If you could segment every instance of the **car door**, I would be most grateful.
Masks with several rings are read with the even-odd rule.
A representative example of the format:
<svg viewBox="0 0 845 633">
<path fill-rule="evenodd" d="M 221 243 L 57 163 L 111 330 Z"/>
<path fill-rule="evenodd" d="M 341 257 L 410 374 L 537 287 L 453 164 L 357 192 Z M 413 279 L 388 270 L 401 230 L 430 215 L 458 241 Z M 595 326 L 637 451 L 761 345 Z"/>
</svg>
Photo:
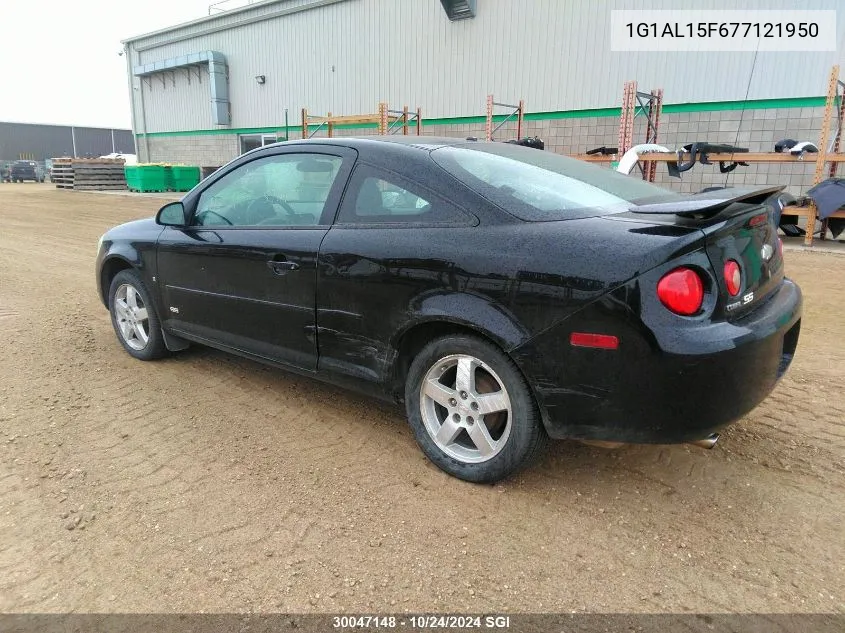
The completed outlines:
<svg viewBox="0 0 845 633">
<path fill-rule="evenodd" d="M 186 199 L 188 226 L 181 228 L 167 227 L 158 240 L 157 262 L 165 325 L 176 334 L 308 370 L 316 369 L 315 303 L 317 254 L 335 211 L 356 155 L 353 149 L 325 145 L 320 147 L 290 146 L 262 152 L 239 161 Z"/>
<path fill-rule="evenodd" d="M 317 319 L 320 347 L 319 370 L 350 376 L 372 384 L 382 380 L 390 339 L 419 308 L 420 301 L 435 300 L 445 290 L 466 291 L 477 273 L 456 267 L 455 258 L 467 245 L 477 219 L 453 202 L 411 179 L 394 172 L 359 161 L 347 187 L 336 221 L 322 243 L 318 271 Z"/>
</svg>

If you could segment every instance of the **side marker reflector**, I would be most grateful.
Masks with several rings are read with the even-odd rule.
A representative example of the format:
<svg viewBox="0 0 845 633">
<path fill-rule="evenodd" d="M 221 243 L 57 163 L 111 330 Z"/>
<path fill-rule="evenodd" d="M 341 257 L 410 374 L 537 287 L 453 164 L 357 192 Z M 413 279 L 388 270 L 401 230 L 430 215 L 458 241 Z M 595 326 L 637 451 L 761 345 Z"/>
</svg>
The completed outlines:
<svg viewBox="0 0 845 633">
<path fill-rule="evenodd" d="M 603 349 L 618 349 L 619 345 L 618 337 L 611 335 L 573 332 L 570 337 L 570 345 L 578 347 L 587 347 Z"/>
</svg>

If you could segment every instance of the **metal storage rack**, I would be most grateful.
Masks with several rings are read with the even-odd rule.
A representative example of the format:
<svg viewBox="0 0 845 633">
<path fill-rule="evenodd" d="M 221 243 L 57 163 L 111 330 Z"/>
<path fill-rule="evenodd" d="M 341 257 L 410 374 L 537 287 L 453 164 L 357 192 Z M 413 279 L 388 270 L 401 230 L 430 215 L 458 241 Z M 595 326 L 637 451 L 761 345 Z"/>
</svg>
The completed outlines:
<svg viewBox="0 0 845 633">
<path fill-rule="evenodd" d="M 663 101 L 663 89 L 653 89 L 650 93 L 638 92 L 636 80 L 623 83 L 623 102 L 619 128 L 617 154 L 622 157 L 633 145 L 633 134 L 634 120 L 638 114 L 646 114 L 646 136 L 645 143 L 654 144 L 658 143 L 658 133 Z M 656 168 L 656 163 L 646 163 L 645 167 L 639 164 L 643 179 L 651 182 L 655 180 Z M 639 113 L 637 109 L 639 105 Z"/>
<path fill-rule="evenodd" d="M 845 83 L 840 78 L 840 66 L 833 66 L 830 74 L 817 154 L 808 154 L 815 157 L 816 166 L 814 184 L 836 175 L 838 164 L 845 161 L 845 153 L 840 151 L 845 115 Z M 706 155 L 710 162 L 730 165 L 736 163 L 801 163 L 806 161 L 806 155 L 772 152 L 732 152 L 728 153 L 710 153 Z M 631 88 L 627 82 L 624 90 L 622 115 L 620 119 L 620 146 L 617 154 L 582 154 L 574 156 L 587 162 L 608 163 L 618 160 L 630 138 L 629 130 L 633 124 L 631 109 L 632 94 L 650 96 L 643 93 L 636 93 L 636 83 Z M 653 174 L 658 163 L 687 162 L 693 158 L 688 152 L 670 153 L 649 153 L 639 155 L 638 160 L 646 165 L 643 171 L 644 179 L 649 173 Z M 790 206 L 783 209 L 784 215 L 796 215 L 808 218 L 804 244 L 813 245 L 815 224 L 818 214 L 815 205 L 811 202 L 805 206 Z M 659 104 L 656 108 L 658 118 L 652 123 L 650 114 L 648 134 L 653 130 L 656 139 L 660 111 L 662 107 L 662 91 L 652 91 L 651 95 L 657 97 L 655 93 L 659 92 Z M 845 210 L 838 210 L 829 217 L 845 218 Z M 835 133 L 831 138 L 830 130 L 834 115 L 837 123 Z M 650 104 L 641 103 L 640 107 L 654 112 Z M 827 224 L 823 224 L 821 238 L 824 239 Z"/>
<path fill-rule="evenodd" d="M 517 140 L 521 139 L 525 112 L 524 100 L 520 99 L 517 105 L 495 102 L 492 94 L 487 96 L 486 109 L 485 140 L 489 141 L 493 141 L 493 136 L 501 127 L 515 116 L 517 125 L 516 134 Z M 511 110 L 503 120 L 493 127 L 494 107 L 504 107 Z"/>
<path fill-rule="evenodd" d="M 380 102 L 376 113 L 355 115 L 333 116 L 331 112 L 324 116 L 308 114 L 307 108 L 302 108 L 301 115 L 302 138 L 313 138 L 321 129 L 325 129 L 328 137 L 333 137 L 334 127 L 340 125 L 377 124 L 379 135 L 395 134 L 401 130 L 403 135 L 409 135 L 409 130 L 414 129 L 416 135 L 421 135 L 422 122 L 421 113 L 421 108 L 417 108 L 415 112 L 411 112 L 407 105 L 401 110 L 391 110 L 386 102 Z"/>
<path fill-rule="evenodd" d="M 840 79 L 840 69 L 837 65 L 832 68 L 829 78 L 821 131 L 818 145 L 819 151 L 816 161 L 816 166 L 813 184 L 818 184 L 827 177 L 835 177 L 839 162 L 845 162 L 845 154 L 839 152 L 842 133 L 842 126 L 845 121 L 845 84 Z M 807 206 L 790 206 L 784 208 L 783 213 L 802 216 L 807 218 L 807 227 L 805 235 L 805 244 L 809 246 L 813 245 L 815 223 L 818 216 L 817 210 L 814 203 L 810 202 Z M 830 127 L 835 110 L 837 126 L 832 141 L 830 137 Z M 838 210 L 828 217 L 845 219 L 845 210 Z M 822 224 L 820 239 L 824 241 L 827 228 L 826 219 Z M 824 175 L 827 166 L 827 176 Z"/>
</svg>

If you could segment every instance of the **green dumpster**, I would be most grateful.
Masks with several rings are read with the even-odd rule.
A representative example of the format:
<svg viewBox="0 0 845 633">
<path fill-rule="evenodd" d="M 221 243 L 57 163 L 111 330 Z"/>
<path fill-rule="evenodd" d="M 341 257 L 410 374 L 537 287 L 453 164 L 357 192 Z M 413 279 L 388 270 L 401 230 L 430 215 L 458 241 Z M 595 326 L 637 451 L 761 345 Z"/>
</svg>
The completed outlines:
<svg viewBox="0 0 845 633">
<path fill-rule="evenodd" d="M 174 191 L 188 191 L 197 185 L 200 180 L 200 166 L 176 165 L 170 166 L 170 188 Z"/>
<path fill-rule="evenodd" d="M 160 164 L 139 164 L 125 166 L 124 170 L 128 189 L 132 191 L 141 192 L 163 192 L 168 190 L 168 167 Z"/>
</svg>

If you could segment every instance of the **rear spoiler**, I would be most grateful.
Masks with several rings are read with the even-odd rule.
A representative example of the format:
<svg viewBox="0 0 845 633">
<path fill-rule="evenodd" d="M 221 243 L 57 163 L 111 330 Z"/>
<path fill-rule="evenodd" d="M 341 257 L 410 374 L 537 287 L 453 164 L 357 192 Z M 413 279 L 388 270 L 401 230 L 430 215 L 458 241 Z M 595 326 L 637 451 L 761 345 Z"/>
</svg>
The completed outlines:
<svg viewBox="0 0 845 633">
<path fill-rule="evenodd" d="M 630 212 L 640 214 L 672 214 L 694 218 L 707 218 L 714 216 L 727 207 L 735 203 L 756 204 L 762 204 L 770 197 L 782 191 L 786 186 L 780 185 L 761 188 L 745 187 L 728 188 L 708 191 L 695 194 L 681 200 L 633 206 L 629 208 Z"/>
</svg>

